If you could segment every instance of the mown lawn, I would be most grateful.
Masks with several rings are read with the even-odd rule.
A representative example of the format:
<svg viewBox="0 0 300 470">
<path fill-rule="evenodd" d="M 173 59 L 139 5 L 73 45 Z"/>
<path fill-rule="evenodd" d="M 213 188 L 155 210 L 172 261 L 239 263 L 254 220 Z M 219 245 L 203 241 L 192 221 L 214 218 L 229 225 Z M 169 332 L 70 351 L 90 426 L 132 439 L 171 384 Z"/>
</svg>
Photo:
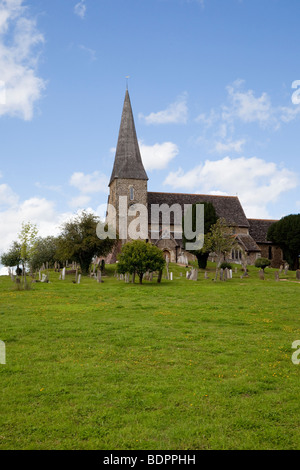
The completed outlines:
<svg viewBox="0 0 300 470">
<path fill-rule="evenodd" d="M 300 367 L 292 363 L 292 342 L 300 339 L 299 302 L 300 284 L 295 282 L 295 273 L 289 273 L 287 281 L 275 282 L 273 270 L 269 270 L 265 281 L 259 280 L 256 268 L 251 268 L 249 278 L 240 280 L 240 270 L 228 283 L 205 280 L 202 271 L 198 282 L 185 280 L 185 267 L 172 266 L 173 282 L 163 279 L 162 283 L 127 284 L 114 278 L 112 265 L 102 285 L 89 278 L 83 278 L 80 285 L 73 284 L 71 277 L 59 282 L 57 273 L 50 273 L 51 284 L 34 284 L 30 291 L 15 291 L 9 277 L 0 277 L 0 339 L 6 343 L 6 365 L 0 365 L 0 449 L 137 449 L 152 450 L 173 449 L 300 449 L 300 443 Z"/>
</svg>

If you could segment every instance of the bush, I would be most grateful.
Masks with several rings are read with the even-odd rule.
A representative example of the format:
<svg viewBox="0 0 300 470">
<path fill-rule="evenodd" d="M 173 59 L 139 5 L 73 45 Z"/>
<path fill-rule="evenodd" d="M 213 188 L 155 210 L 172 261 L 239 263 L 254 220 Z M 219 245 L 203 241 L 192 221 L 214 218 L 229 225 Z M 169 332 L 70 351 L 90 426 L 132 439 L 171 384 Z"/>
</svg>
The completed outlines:
<svg viewBox="0 0 300 470">
<path fill-rule="evenodd" d="M 265 268 L 269 266 L 270 266 L 271 262 L 269 259 L 265 258 L 258 258 L 255 263 L 255 267 L 260 268 L 264 271 Z"/>
<path fill-rule="evenodd" d="M 230 263 L 226 262 L 222 262 L 221 266 L 220 264 L 220 269 L 227 269 L 225 268 L 229 269 L 232 269 L 232 265 Z"/>
</svg>

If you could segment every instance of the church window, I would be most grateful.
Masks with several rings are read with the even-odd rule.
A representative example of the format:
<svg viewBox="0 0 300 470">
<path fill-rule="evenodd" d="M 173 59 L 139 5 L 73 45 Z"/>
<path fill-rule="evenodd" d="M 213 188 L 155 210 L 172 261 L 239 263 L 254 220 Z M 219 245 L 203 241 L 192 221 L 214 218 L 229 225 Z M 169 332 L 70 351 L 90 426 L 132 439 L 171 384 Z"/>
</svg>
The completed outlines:
<svg viewBox="0 0 300 470">
<path fill-rule="evenodd" d="M 131 201 L 134 200 L 134 189 L 131 185 L 130 190 L 130 199 Z"/>
</svg>

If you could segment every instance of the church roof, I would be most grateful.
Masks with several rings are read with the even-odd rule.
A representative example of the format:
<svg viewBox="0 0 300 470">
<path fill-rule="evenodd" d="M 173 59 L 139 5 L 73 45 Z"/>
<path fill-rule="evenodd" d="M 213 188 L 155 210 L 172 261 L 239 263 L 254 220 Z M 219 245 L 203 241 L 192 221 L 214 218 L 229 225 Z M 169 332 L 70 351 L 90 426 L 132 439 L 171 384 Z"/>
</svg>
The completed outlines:
<svg viewBox="0 0 300 470">
<path fill-rule="evenodd" d="M 150 221 L 151 219 L 151 204 L 167 204 L 170 206 L 173 204 L 180 204 L 182 207 L 182 211 L 184 208 L 184 204 L 191 204 L 209 202 L 213 204 L 218 217 L 223 217 L 229 225 L 249 228 L 249 223 L 239 200 L 237 196 L 224 196 L 208 195 L 194 194 L 172 193 L 152 192 L 148 192 L 148 206 Z M 172 214 L 171 212 L 171 224 L 172 222 Z"/>
<path fill-rule="evenodd" d="M 269 227 L 274 223 L 278 221 L 276 220 L 260 219 L 248 219 L 250 225 L 249 230 L 249 234 L 254 238 L 257 243 L 270 243 L 267 239 L 267 234 Z"/>
<path fill-rule="evenodd" d="M 261 250 L 258 246 L 254 240 L 251 236 L 252 235 L 244 234 L 238 234 L 236 237 L 237 241 L 239 241 L 243 246 L 246 252 L 261 252 Z"/>
<path fill-rule="evenodd" d="M 142 162 L 137 138 L 132 109 L 128 90 L 126 90 L 122 114 L 118 140 L 115 157 L 114 165 L 109 185 L 110 185 L 115 178 L 148 180 L 148 178 Z"/>
</svg>

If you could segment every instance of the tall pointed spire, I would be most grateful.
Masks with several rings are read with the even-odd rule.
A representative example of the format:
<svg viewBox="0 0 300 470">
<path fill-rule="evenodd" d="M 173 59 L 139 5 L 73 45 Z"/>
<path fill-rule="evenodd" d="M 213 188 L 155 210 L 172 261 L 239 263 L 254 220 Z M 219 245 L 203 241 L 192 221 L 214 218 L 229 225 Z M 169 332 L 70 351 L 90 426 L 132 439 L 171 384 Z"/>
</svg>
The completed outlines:
<svg viewBox="0 0 300 470">
<path fill-rule="evenodd" d="M 123 109 L 115 158 L 114 165 L 109 185 L 111 184 L 113 180 L 117 178 L 126 179 L 131 179 L 148 180 L 148 178 L 142 162 L 136 132 L 129 94 L 128 89 L 126 91 Z"/>
</svg>

